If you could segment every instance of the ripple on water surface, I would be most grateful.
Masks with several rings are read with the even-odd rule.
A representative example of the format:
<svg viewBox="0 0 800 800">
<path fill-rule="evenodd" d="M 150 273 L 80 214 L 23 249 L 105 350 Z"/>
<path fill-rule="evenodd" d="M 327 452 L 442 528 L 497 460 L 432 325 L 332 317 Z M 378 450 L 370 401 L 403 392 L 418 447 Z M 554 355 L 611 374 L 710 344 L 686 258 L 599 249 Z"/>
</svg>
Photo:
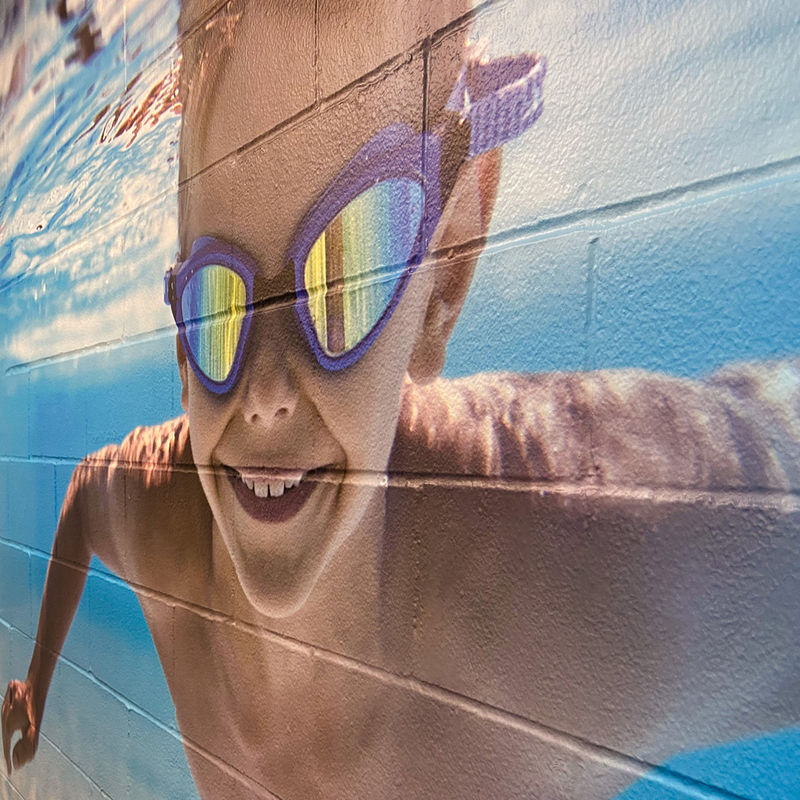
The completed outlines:
<svg viewBox="0 0 800 800">
<path fill-rule="evenodd" d="M 57 5 L 41 0 L 0 19 L 0 113 L 0 267 L 0 282 L 7 314 L 0 358 L 6 366 L 92 345 L 95 334 L 74 323 L 89 310 L 96 316 L 120 307 L 131 294 L 150 290 L 154 301 L 145 305 L 141 328 L 164 323 L 159 303 L 161 276 L 176 251 L 175 197 L 179 119 L 175 27 L 179 6 L 177 0 L 144 0 L 124 3 L 94 1 L 79 15 L 63 18 Z M 124 226 L 132 249 L 119 245 L 119 227 Z M 97 285 L 97 254 L 102 254 L 103 286 Z M 24 353 L 18 348 L 24 335 L 28 342 Z"/>
</svg>

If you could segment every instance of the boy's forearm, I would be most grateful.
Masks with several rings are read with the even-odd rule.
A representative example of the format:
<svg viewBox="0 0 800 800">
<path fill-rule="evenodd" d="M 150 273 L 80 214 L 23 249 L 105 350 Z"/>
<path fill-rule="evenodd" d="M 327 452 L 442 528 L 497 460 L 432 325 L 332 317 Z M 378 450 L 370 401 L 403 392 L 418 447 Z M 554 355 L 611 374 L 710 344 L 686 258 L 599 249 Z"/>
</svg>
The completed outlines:
<svg viewBox="0 0 800 800">
<path fill-rule="evenodd" d="M 37 722 L 41 721 L 48 689 L 60 653 L 81 598 L 85 584 L 91 553 L 83 527 L 82 515 L 74 493 L 69 492 L 56 533 L 47 573 L 41 606 L 35 646 L 28 673 L 28 682 L 32 686 L 34 706 Z"/>
</svg>

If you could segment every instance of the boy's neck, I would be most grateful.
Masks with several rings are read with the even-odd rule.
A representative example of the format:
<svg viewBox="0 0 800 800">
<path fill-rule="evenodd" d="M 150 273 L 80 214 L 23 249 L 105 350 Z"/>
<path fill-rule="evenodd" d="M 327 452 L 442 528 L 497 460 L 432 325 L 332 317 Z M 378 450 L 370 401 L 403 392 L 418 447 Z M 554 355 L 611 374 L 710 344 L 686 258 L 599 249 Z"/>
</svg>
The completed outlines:
<svg viewBox="0 0 800 800">
<path fill-rule="evenodd" d="M 220 574 L 230 575 L 228 586 L 236 586 L 235 615 L 237 619 L 304 642 L 340 653 L 358 653 L 360 658 L 378 658 L 378 653 L 364 652 L 378 647 L 379 593 L 381 543 L 384 525 L 385 491 L 382 487 L 375 492 L 357 528 L 341 546 L 320 576 L 306 601 L 298 611 L 285 617 L 273 617 L 264 614 L 247 599 L 236 577 L 233 565 L 215 524 L 215 561 L 225 565 Z"/>
</svg>

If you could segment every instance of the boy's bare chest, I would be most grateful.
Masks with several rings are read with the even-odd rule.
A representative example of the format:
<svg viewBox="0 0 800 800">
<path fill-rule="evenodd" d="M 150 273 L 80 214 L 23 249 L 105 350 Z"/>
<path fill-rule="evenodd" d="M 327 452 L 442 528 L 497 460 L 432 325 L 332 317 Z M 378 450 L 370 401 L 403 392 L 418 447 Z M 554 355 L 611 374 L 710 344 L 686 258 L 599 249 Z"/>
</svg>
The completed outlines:
<svg viewBox="0 0 800 800">
<path fill-rule="evenodd" d="M 265 788 L 282 797 L 325 797 L 370 779 L 362 773 L 376 770 L 376 757 L 386 733 L 380 687 L 354 670 L 341 668 L 334 657 L 292 640 L 230 619 L 198 613 L 194 610 L 175 608 L 171 636 L 155 635 L 193 775 L 202 797 L 270 797 Z"/>
</svg>

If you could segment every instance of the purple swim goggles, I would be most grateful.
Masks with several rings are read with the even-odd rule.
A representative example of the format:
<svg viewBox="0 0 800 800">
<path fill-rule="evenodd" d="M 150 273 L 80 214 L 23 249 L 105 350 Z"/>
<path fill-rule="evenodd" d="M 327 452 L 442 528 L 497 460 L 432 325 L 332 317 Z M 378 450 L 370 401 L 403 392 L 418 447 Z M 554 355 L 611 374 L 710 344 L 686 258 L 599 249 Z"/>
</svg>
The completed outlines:
<svg viewBox="0 0 800 800">
<path fill-rule="evenodd" d="M 294 268 L 296 297 L 294 308 L 297 319 L 319 364 L 329 370 L 340 370 L 357 362 L 377 338 L 394 311 L 414 271 L 424 256 L 464 161 L 499 146 L 523 133 L 541 114 L 545 61 L 532 53 L 465 65 L 446 104 L 442 123 L 432 132 L 417 134 L 404 123 L 386 127 L 367 142 L 318 199 L 298 227 L 285 260 Z M 210 391 L 220 395 L 232 389 L 240 374 L 254 306 L 253 286 L 258 267 L 252 258 L 234 245 L 214 237 L 204 236 L 195 240 L 188 258 L 165 274 L 165 302 L 171 306 L 183 348 L 199 380 Z"/>
</svg>

